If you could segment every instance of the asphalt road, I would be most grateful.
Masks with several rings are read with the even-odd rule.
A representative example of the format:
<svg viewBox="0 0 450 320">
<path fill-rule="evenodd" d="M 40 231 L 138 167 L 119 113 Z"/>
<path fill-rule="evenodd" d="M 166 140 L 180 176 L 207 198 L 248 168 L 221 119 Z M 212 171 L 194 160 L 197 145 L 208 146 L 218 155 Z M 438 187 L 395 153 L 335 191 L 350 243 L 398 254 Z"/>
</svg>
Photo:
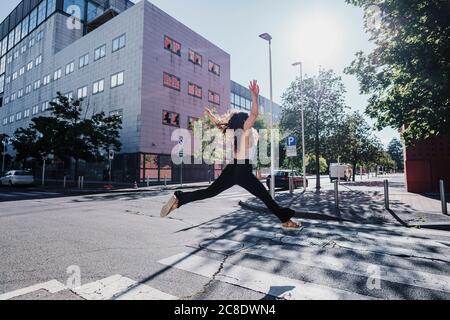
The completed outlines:
<svg viewBox="0 0 450 320">
<path fill-rule="evenodd" d="M 332 223 L 320 221 L 302 221 L 305 227 L 299 231 L 283 231 L 272 215 L 240 209 L 238 201 L 250 197 L 244 190 L 235 187 L 216 198 L 189 205 L 177 211 L 168 219 L 160 219 L 159 214 L 160 208 L 170 196 L 169 192 L 149 192 L 105 194 L 68 197 L 53 197 L 15 201 L 5 201 L 0 204 L 0 299 L 251 299 L 450 299 L 450 234 L 442 231 L 404 229 L 399 227 Z"/>
</svg>

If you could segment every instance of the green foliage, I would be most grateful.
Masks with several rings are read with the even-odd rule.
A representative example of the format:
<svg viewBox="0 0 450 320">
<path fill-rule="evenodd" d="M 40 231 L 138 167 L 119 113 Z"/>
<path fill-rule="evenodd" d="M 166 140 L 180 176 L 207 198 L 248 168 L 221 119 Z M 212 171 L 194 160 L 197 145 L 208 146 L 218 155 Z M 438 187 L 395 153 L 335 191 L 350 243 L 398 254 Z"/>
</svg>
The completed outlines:
<svg viewBox="0 0 450 320">
<path fill-rule="evenodd" d="M 316 162 L 315 155 L 310 154 L 306 156 L 306 169 L 307 173 L 316 173 Z M 324 174 L 328 172 L 328 164 L 325 158 L 321 157 L 320 158 L 319 162 L 320 166 L 319 174 Z"/>
<path fill-rule="evenodd" d="M 389 144 L 387 151 L 390 156 L 395 163 L 395 165 L 394 169 L 404 170 L 404 159 L 403 146 L 401 142 L 397 139 L 395 137 Z"/>
<path fill-rule="evenodd" d="M 450 21 L 449 16 L 450 2 L 437 0 L 429 1 L 421 0 L 415 1 L 393 0 L 345 0 L 349 3 L 365 9 L 365 28 L 376 48 L 370 53 L 357 52 L 355 59 L 345 71 L 349 74 L 355 75 L 359 81 L 361 93 L 370 95 L 367 113 L 376 120 L 376 125 L 379 130 L 389 126 L 398 129 L 405 127 L 403 135 L 406 144 L 410 145 L 415 140 L 450 133 Z"/>
<path fill-rule="evenodd" d="M 283 108 L 281 122 L 281 129 L 288 134 L 300 138 L 302 134 L 301 121 L 301 107 L 304 106 L 305 130 L 305 137 L 306 153 L 314 154 L 316 163 L 315 169 L 310 172 L 316 172 L 317 188 L 320 189 L 320 174 L 321 168 L 320 157 L 328 152 L 328 148 L 327 141 L 333 136 L 335 127 L 341 122 L 347 108 L 344 101 L 345 88 L 342 81 L 341 77 L 337 76 L 332 70 L 320 70 L 318 78 L 306 77 L 301 83 L 299 79 L 292 83 L 283 95 Z"/>
<path fill-rule="evenodd" d="M 70 99 L 58 93 L 56 101 L 50 103 L 51 116 L 33 118 L 29 127 L 25 129 L 22 128 L 17 130 L 14 136 L 13 145 L 18 153 L 18 160 L 31 156 L 39 159 L 43 156 L 47 156 L 51 154 L 61 159 L 67 159 L 71 158 L 75 159 L 77 165 L 79 160 L 92 161 L 103 159 L 109 149 L 119 152 L 121 148 L 121 144 L 119 140 L 122 119 L 118 116 L 106 116 L 104 112 L 97 113 L 88 118 L 83 113 L 82 100 L 76 100 Z"/>
</svg>

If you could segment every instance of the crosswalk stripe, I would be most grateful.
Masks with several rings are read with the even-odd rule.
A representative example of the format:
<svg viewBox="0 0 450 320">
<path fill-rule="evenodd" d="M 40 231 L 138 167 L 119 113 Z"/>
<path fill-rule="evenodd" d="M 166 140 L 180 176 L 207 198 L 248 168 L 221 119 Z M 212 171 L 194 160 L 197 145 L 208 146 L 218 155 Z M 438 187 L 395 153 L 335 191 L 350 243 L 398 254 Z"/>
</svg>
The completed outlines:
<svg viewBox="0 0 450 320">
<path fill-rule="evenodd" d="M 81 297 L 87 300 L 108 300 L 117 298 L 119 300 L 174 300 L 179 299 L 174 296 L 165 293 L 145 285 L 139 285 L 136 281 L 121 275 L 113 275 L 113 276 L 103 279 L 72 289 L 72 291 Z"/>
<path fill-rule="evenodd" d="M 51 293 L 56 293 L 64 290 L 67 289 L 66 286 L 56 280 L 52 280 L 47 282 L 34 285 L 24 288 L 13 291 L 0 295 L 0 300 L 7 300 L 22 296 L 28 294 L 32 293 L 39 290 L 46 290 L 50 292 Z"/>
<path fill-rule="evenodd" d="M 159 263 L 209 278 L 213 278 L 217 271 L 221 269 L 221 272 L 215 276 L 216 280 L 235 285 L 265 294 L 269 294 L 276 297 L 293 300 L 366 300 L 375 298 L 352 292 L 297 280 L 262 271 L 230 264 L 226 263 L 216 260 L 188 253 L 182 253 L 159 261 Z"/>
<path fill-rule="evenodd" d="M 435 290 L 441 291 L 450 292 L 450 277 L 416 270 L 393 267 L 369 263 L 346 259 L 341 257 L 337 258 L 329 255 L 319 254 L 310 250 L 298 250 L 294 251 L 290 250 L 282 250 L 277 247 L 258 247 L 243 252 L 251 255 L 284 261 L 301 265 L 335 271 L 354 275 L 367 277 L 371 276 L 371 270 L 376 267 L 379 272 L 377 275 L 381 280 Z"/>
<path fill-rule="evenodd" d="M 446 258 L 446 255 L 434 250 L 430 252 L 428 251 L 417 250 L 413 248 L 409 248 L 395 247 L 386 242 L 386 245 L 381 245 L 378 243 L 371 242 L 340 240 L 334 240 L 325 238 L 326 242 L 322 237 L 316 237 L 304 235 L 291 236 L 272 231 L 266 231 L 252 228 L 247 231 L 240 231 L 238 235 L 245 236 L 250 236 L 269 239 L 278 239 L 281 243 L 304 246 L 312 246 L 316 241 L 318 245 L 322 245 L 326 243 L 334 242 L 339 247 L 346 249 L 370 252 L 381 254 L 402 255 L 411 257 L 426 258 L 441 260 Z"/>
</svg>

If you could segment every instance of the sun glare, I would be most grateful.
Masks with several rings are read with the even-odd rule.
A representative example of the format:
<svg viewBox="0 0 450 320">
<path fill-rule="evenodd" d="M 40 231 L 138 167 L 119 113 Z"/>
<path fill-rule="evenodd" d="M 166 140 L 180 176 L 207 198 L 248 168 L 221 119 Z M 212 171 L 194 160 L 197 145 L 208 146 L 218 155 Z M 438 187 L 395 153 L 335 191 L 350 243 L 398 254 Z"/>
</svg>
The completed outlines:
<svg viewBox="0 0 450 320">
<path fill-rule="evenodd" d="M 296 49 L 299 55 L 305 62 L 309 62 L 318 65 L 322 64 L 326 65 L 332 62 L 339 48 L 341 40 L 340 28 L 338 24 L 329 17 L 317 15 L 319 16 L 311 16 L 297 24 L 295 32 Z"/>
</svg>

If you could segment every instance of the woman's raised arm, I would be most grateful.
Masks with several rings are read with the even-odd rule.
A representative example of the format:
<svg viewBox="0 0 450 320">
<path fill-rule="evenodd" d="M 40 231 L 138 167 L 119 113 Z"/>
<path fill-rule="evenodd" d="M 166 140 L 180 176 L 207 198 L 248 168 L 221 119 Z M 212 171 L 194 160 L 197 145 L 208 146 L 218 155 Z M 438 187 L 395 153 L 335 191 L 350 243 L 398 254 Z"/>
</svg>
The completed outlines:
<svg viewBox="0 0 450 320">
<path fill-rule="evenodd" d="M 247 130 L 252 128 L 259 114 L 259 93 L 260 91 L 259 86 L 256 80 L 254 80 L 250 82 L 249 89 L 252 95 L 252 108 L 249 117 L 244 124 L 244 130 Z"/>
</svg>

